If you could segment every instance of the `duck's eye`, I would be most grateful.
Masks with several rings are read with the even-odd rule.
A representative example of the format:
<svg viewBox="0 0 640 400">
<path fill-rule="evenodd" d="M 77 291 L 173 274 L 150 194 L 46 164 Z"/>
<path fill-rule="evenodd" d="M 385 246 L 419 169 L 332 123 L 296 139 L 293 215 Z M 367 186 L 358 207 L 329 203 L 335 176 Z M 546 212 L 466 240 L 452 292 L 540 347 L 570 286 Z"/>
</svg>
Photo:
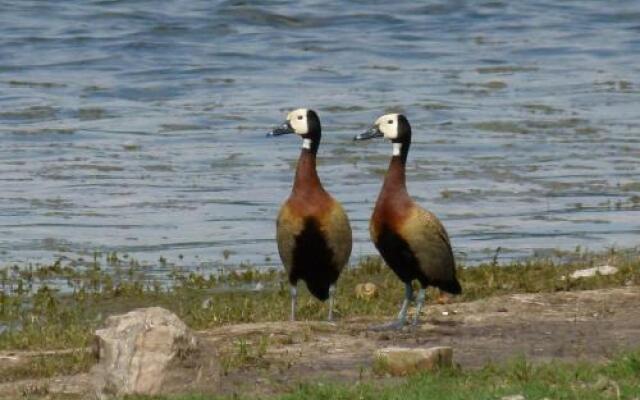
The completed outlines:
<svg viewBox="0 0 640 400">
<path fill-rule="evenodd" d="M 303 116 L 298 116 L 297 118 L 298 120 L 302 120 L 303 118 Z"/>
<path fill-rule="evenodd" d="M 393 124 L 393 120 L 388 120 L 388 124 Z"/>
</svg>

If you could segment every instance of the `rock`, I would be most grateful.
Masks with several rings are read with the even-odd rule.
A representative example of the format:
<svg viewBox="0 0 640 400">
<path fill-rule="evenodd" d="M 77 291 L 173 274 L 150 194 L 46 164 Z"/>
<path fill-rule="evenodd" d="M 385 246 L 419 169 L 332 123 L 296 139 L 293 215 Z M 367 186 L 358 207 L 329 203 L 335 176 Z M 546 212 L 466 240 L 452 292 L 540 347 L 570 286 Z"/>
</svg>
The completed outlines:
<svg viewBox="0 0 640 400">
<path fill-rule="evenodd" d="M 6 354 L 8 355 L 0 355 L 0 361 L 3 363 L 12 364 L 16 364 L 23 363 L 23 359 L 20 357 L 16 355 L 10 354 Z"/>
<path fill-rule="evenodd" d="M 502 397 L 501 400 L 526 400 L 525 396 L 524 396 L 520 394 L 516 394 L 518 395 L 511 395 Z"/>
<path fill-rule="evenodd" d="M 210 296 L 202 301 L 201 306 L 202 309 L 208 309 L 212 308 L 213 304 L 213 300 Z"/>
<path fill-rule="evenodd" d="M 132 394 L 154 394 L 179 392 L 182 386 L 186 390 L 197 391 L 198 385 L 205 382 L 209 385 L 218 380 L 219 370 L 213 358 L 203 361 L 206 353 L 199 342 L 183 322 L 174 313 L 159 307 L 152 307 L 132 311 L 128 313 L 107 318 L 105 328 L 95 331 L 99 362 L 92 370 L 91 375 L 97 397 L 101 399 Z"/>
<path fill-rule="evenodd" d="M 602 392 L 606 392 L 608 396 L 606 397 L 613 397 L 620 398 L 620 387 L 618 383 L 605 377 L 606 376 L 599 375 L 597 381 L 589 386 L 592 390 Z"/>
<path fill-rule="evenodd" d="M 597 267 L 589 268 L 575 271 L 569 276 L 574 279 L 582 278 L 593 277 L 597 275 L 612 275 L 618 272 L 618 270 L 616 267 L 608 265 L 605 265 Z"/>
<path fill-rule="evenodd" d="M 375 359 L 378 367 L 394 376 L 399 376 L 411 374 L 420 371 L 432 371 L 439 368 L 452 366 L 453 351 L 452 347 L 444 347 L 422 348 L 407 348 L 391 347 L 379 349 L 375 352 Z"/>
<path fill-rule="evenodd" d="M 366 283 L 357 284 L 355 288 L 356 296 L 358 299 L 369 300 L 378 296 L 378 287 L 374 283 L 368 282 Z"/>
</svg>

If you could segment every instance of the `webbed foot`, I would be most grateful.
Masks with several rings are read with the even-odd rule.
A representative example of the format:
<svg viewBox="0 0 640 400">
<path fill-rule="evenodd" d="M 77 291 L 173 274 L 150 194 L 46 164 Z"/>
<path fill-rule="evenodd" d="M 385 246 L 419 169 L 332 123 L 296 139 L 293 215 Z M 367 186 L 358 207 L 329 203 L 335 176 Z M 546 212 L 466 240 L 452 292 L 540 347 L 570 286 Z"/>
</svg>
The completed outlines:
<svg viewBox="0 0 640 400">
<path fill-rule="evenodd" d="M 368 329 L 374 331 L 378 331 L 401 330 L 405 325 L 405 321 L 403 320 L 396 320 L 387 323 L 376 325 L 372 325 L 368 327 Z"/>
</svg>

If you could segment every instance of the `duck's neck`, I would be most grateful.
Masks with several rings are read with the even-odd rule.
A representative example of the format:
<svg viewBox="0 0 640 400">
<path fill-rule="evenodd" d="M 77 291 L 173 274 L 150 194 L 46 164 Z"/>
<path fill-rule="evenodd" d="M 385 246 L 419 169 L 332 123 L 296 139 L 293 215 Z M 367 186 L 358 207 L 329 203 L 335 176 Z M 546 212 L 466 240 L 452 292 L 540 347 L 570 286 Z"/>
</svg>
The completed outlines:
<svg viewBox="0 0 640 400">
<path fill-rule="evenodd" d="M 393 152 L 382 189 L 383 192 L 395 193 L 399 190 L 406 191 L 406 176 L 405 174 L 406 164 L 410 143 L 393 143 Z"/>
<path fill-rule="evenodd" d="M 316 155 L 319 145 L 319 140 L 304 139 L 303 144 L 297 165 L 293 188 L 294 192 L 302 190 L 306 188 L 318 188 L 322 189 L 322 186 L 316 170 Z"/>
</svg>

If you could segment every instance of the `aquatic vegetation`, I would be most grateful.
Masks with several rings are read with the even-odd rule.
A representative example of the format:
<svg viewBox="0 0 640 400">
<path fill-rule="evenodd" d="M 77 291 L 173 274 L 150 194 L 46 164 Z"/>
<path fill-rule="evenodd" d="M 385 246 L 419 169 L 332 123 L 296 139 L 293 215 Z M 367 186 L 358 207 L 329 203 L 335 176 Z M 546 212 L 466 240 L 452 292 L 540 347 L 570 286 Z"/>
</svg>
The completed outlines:
<svg viewBox="0 0 640 400">
<path fill-rule="evenodd" d="M 520 106 L 525 110 L 533 114 L 543 114 L 548 115 L 561 113 L 563 110 L 544 104 L 531 103 L 527 103 Z"/>
</svg>

